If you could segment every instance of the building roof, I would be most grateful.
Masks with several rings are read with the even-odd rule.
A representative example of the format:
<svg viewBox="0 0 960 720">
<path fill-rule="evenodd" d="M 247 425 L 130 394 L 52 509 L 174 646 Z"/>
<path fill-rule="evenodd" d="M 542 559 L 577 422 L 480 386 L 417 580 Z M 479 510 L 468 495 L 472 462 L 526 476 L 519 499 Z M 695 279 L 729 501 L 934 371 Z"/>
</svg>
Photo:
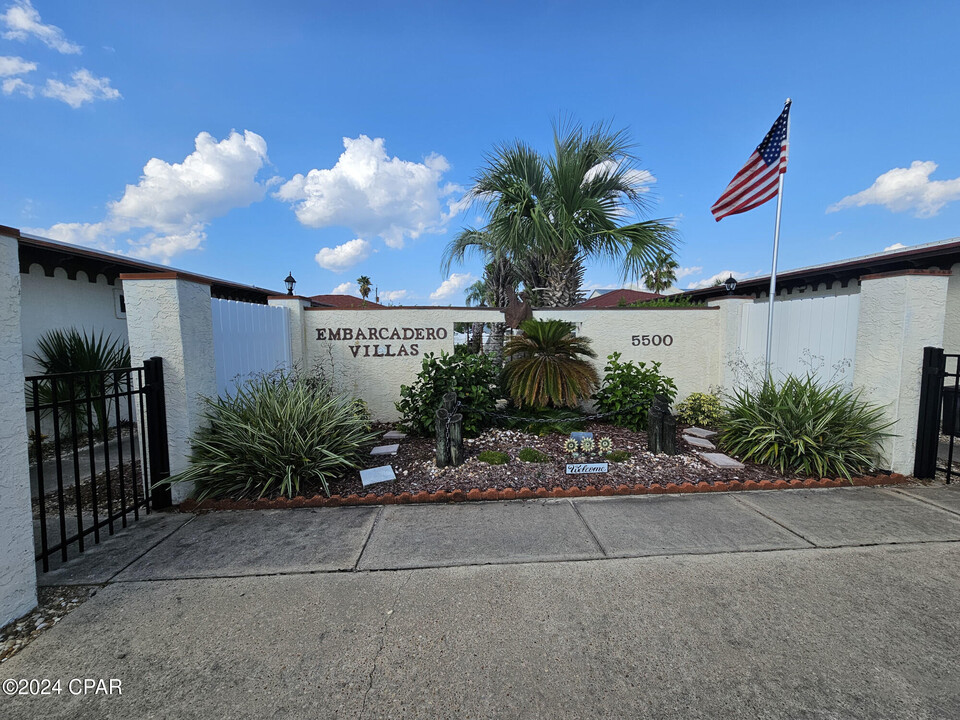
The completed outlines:
<svg viewBox="0 0 960 720">
<path fill-rule="evenodd" d="M 83 271 L 93 283 L 100 274 L 105 276 L 109 284 L 113 285 L 120 274 L 180 272 L 170 267 L 138 260 L 114 253 L 105 252 L 22 233 L 19 229 L 0 225 L 0 234 L 18 239 L 20 273 L 29 273 L 30 265 L 39 264 L 47 275 L 52 277 L 56 268 L 64 268 L 69 279 L 75 279 L 77 272 Z M 212 297 L 262 304 L 266 304 L 268 296 L 279 295 L 276 291 L 189 273 L 199 279 L 210 283 Z"/>
<path fill-rule="evenodd" d="M 637 302 L 643 302 L 660 298 L 666 296 L 660 294 L 621 288 L 622 289 L 605 290 L 599 295 L 593 297 L 578 304 L 576 308 L 604 308 L 619 307 L 622 305 L 628 305 Z"/>
<path fill-rule="evenodd" d="M 334 294 L 311 295 L 309 299 L 318 305 L 324 307 L 332 307 L 342 309 L 372 309 L 383 308 L 384 306 L 369 300 L 364 300 L 355 296 Z"/>
<path fill-rule="evenodd" d="M 960 237 L 893 250 L 786 271 L 777 271 L 777 291 L 789 291 L 811 285 L 815 288 L 824 282 L 828 287 L 838 280 L 844 285 L 865 275 L 905 270 L 926 269 L 942 269 L 947 270 L 960 261 Z M 757 296 L 769 290 L 770 274 L 737 281 L 736 294 Z M 697 300 L 704 300 L 728 294 L 726 289 L 721 285 L 707 288 L 687 290 L 683 294 Z"/>
</svg>

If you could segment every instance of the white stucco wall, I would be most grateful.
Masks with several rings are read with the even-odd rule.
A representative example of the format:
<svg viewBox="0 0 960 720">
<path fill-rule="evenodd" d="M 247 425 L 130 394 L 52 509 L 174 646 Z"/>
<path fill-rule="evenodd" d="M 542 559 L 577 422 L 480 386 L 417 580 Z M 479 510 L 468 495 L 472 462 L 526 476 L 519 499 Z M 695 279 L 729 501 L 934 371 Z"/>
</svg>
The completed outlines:
<svg viewBox="0 0 960 720">
<path fill-rule="evenodd" d="M 315 309 L 304 312 L 307 367 L 318 362 L 329 371 L 338 388 L 366 401 L 376 420 L 393 421 L 399 417 L 394 405 L 399 398 L 400 385 L 414 383 L 425 353 L 454 352 L 453 326 L 459 322 L 498 322 L 503 317 L 499 311 L 490 309 L 420 308 L 391 308 L 374 310 Z M 675 379 L 678 389 L 678 401 L 693 391 L 706 391 L 720 383 L 719 311 L 712 309 L 618 309 L 607 310 L 537 310 L 534 316 L 541 319 L 555 318 L 579 324 L 579 334 L 590 338 L 597 356 L 596 365 L 601 378 L 607 356 L 614 351 L 620 351 L 622 361 L 661 361 L 661 372 Z M 653 345 L 653 337 L 670 336 L 670 344 Z M 330 339 L 330 329 L 341 331 L 341 339 Z M 651 345 L 643 345 L 643 336 L 651 336 Z M 350 340 L 343 339 L 344 329 L 350 329 Z M 368 339 L 371 328 L 378 337 L 372 341 Z M 362 330 L 364 338 L 356 339 L 358 329 Z M 633 345 L 632 336 L 637 336 L 639 345 Z"/>
<path fill-rule="evenodd" d="M 62 267 L 55 269 L 53 277 L 47 277 L 39 265 L 33 264 L 29 273 L 20 274 L 22 287 L 21 316 L 23 351 L 23 371 L 25 375 L 39 374 L 40 368 L 28 356 L 36 353 L 38 338 L 50 330 L 74 328 L 98 333 L 102 330 L 115 338 L 120 336 L 127 344 L 127 330 L 125 317 L 118 317 L 116 295 L 122 292 L 122 284 L 119 280 L 111 286 L 104 275 L 99 275 L 93 283 L 84 272 L 78 271 L 75 280 L 70 280 Z"/>
<path fill-rule="evenodd" d="M 132 359 L 136 365 L 153 356 L 162 356 L 169 446 L 170 468 L 172 476 L 186 469 L 190 448 L 190 439 L 202 422 L 203 403 L 201 397 L 215 397 L 217 393 L 216 371 L 209 286 L 181 279 L 127 279 L 125 286 L 128 328 Z M 186 483 L 177 483 L 172 488 L 173 502 L 178 503 L 187 498 L 193 489 Z"/>
<path fill-rule="evenodd" d="M 18 256 L 18 244 L 15 238 L 0 235 L 0 407 L 6 411 L 0 414 L 0 539 L 0 626 L 30 611 L 36 604 L 36 575 L 34 559 L 33 530 L 27 451 L 27 438 L 22 409 L 25 405 L 23 379 L 20 304 L 21 289 Z"/>
<path fill-rule="evenodd" d="M 862 400 L 884 407 L 886 418 L 895 423 L 887 432 L 895 433 L 883 444 L 883 461 L 888 470 L 911 475 L 913 471 L 921 378 L 922 349 L 927 346 L 942 347 L 944 335 L 944 322 L 947 304 L 948 278 L 945 274 L 923 274 L 893 274 L 886 276 L 865 277 L 862 281 L 854 382 L 855 387 L 862 389 Z"/>
</svg>

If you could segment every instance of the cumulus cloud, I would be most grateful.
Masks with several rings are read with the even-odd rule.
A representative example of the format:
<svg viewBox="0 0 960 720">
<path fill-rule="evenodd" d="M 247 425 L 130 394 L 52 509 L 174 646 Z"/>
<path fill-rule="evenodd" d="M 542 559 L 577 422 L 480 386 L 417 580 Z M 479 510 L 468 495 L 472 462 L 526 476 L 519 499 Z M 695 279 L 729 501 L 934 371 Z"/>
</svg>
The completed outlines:
<svg viewBox="0 0 960 720">
<path fill-rule="evenodd" d="M 898 242 L 884 248 L 883 252 L 888 252 L 906 248 L 906 245 Z"/>
<path fill-rule="evenodd" d="M 448 298 L 477 280 L 471 273 L 452 273 L 447 280 L 443 281 L 436 291 L 430 294 L 430 300 L 440 300 Z"/>
<path fill-rule="evenodd" d="M 684 278 L 689 276 L 698 274 L 702 272 L 703 268 L 700 266 L 691 266 L 689 267 L 679 267 L 675 272 L 676 277 L 678 281 Z"/>
<path fill-rule="evenodd" d="M 650 191 L 650 185 L 656 183 L 656 178 L 647 170 L 629 169 L 624 174 L 624 179 L 633 187 L 636 192 L 644 193 Z M 602 173 L 611 173 L 618 168 L 618 164 L 611 160 L 607 160 L 596 165 L 586 172 L 584 176 L 584 183 L 589 182 Z"/>
<path fill-rule="evenodd" d="M 913 211 L 916 217 L 933 217 L 947 204 L 960 199 L 960 178 L 945 180 L 931 180 L 930 176 L 938 167 L 937 163 L 930 161 L 913 161 L 909 168 L 894 168 L 879 176 L 871 187 L 853 195 L 847 196 L 827 209 L 828 213 L 851 207 L 860 207 L 868 205 L 881 205 L 894 212 Z"/>
<path fill-rule="evenodd" d="M 119 91 L 110 85 L 110 79 L 105 77 L 96 77 L 86 69 L 81 69 L 71 74 L 72 82 L 68 83 L 49 78 L 40 93 L 46 97 L 59 100 L 76 109 L 85 103 L 100 99 L 112 100 L 122 97 Z"/>
<path fill-rule="evenodd" d="M 358 238 L 332 248 L 324 247 L 315 255 L 315 260 L 321 267 L 334 272 L 341 272 L 365 259 L 370 255 L 371 247 L 368 241 Z"/>
<path fill-rule="evenodd" d="M 748 273 L 730 270 L 724 270 L 713 275 L 695 282 L 688 286 L 688 289 L 698 289 L 711 287 L 723 282 L 731 275 L 738 280 L 752 275 Z"/>
<path fill-rule="evenodd" d="M 347 281 L 338 285 L 331 290 L 331 294 L 342 295 L 351 295 L 357 297 L 359 297 L 358 287 L 356 283 Z"/>
<path fill-rule="evenodd" d="M 195 150 L 180 163 L 169 163 L 156 157 L 147 161 L 138 184 L 126 186 L 123 196 L 117 201 L 108 203 L 106 219 L 96 223 L 60 223 L 49 228 L 31 228 L 28 232 L 70 243 L 123 252 L 139 257 L 157 259 L 166 262 L 182 252 L 199 248 L 206 238 L 205 228 L 211 221 L 235 208 L 245 207 L 264 198 L 268 183 L 257 181 L 257 174 L 268 160 L 266 141 L 251 131 L 235 132 L 220 142 L 204 131 L 195 138 Z M 121 246 L 116 242 L 122 237 L 126 242 Z"/>
<path fill-rule="evenodd" d="M 293 205 L 297 218 L 303 225 L 314 227 L 342 226 L 349 228 L 360 238 L 381 237 L 389 247 L 402 248 L 406 239 L 416 238 L 425 233 L 443 232 L 449 220 L 466 207 L 461 188 L 450 183 L 441 185 L 442 176 L 451 167 L 443 156 L 433 153 L 420 163 L 387 156 L 384 139 L 361 135 L 356 138 L 343 138 L 344 151 L 331 169 L 311 169 L 306 175 L 298 174 L 281 186 L 274 196 Z"/>
<path fill-rule="evenodd" d="M 408 291 L 404 289 L 398 290 L 384 291 L 380 294 L 381 302 L 395 302 L 404 299 L 408 296 Z"/>
<path fill-rule="evenodd" d="M 62 30 L 57 26 L 42 23 L 39 12 L 34 8 L 29 0 L 16 0 L 0 17 L 0 21 L 7 29 L 3 34 L 3 38 L 24 41 L 31 37 L 35 37 L 48 47 L 64 54 L 80 54 L 82 50 L 81 46 L 66 39 Z"/>
<path fill-rule="evenodd" d="M 12 95 L 15 91 L 23 94 L 30 98 L 34 98 L 34 86 L 20 78 L 6 78 L 0 83 L 0 87 L 5 95 Z"/>
<path fill-rule="evenodd" d="M 25 74 L 31 72 L 37 68 L 36 63 L 24 60 L 23 58 L 16 56 L 0 56 L 0 77 L 10 77 Z"/>
</svg>

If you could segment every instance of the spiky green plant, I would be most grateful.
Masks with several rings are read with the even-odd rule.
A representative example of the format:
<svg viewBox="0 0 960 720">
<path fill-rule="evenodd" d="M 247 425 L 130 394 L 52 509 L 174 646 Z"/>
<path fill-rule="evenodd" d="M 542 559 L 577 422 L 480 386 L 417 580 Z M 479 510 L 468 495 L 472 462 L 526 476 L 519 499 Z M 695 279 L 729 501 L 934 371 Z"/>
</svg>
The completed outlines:
<svg viewBox="0 0 960 720">
<path fill-rule="evenodd" d="M 742 459 L 773 466 L 782 473 L 795 473 L 805 476 L 847 478 L 875 467 L 880 442 L 890 434 L 884 431 L 893 424 L 884 421 L 882 409 L 860 401 L 860 391 L 848 391 L 837 385 L 821 385 L 810 375 L 803 378 L 790 375 L 780 385 L 768 380 L 756 392 L 744 387 L 737 390 L 722 422 L 719 443 L 724 450 Z"/>
<path fill-rule="evenodd" d="M 100 332 L 96 334 L 71 328 L 47 331 L 37 340 L 37 353 L 28 356 L 39 365 L 43 375 L 111 370 L 117 368 L 129 368 L 131 364 L 130 352 L 122 338 Z M 108 395 L 125 388 L 128 381 L 127 374 L 98 373 L 85 376 L 44 380 L 37 384 L 37 402 L 42 405 L 52 403 L 55 395 L 60 409 L 60 432 L 65 435 L 71 433 L 75 421 L 78 432 L 88 431 L 87 398 L 95 398 L 91 401 L 93 430 L 99 430 L 110 420 L 110 404 L 101 399 L 105 390 Z M 33 382 L 26 384 L 27 407 L 34 405 Z M 45 410 L 42 415 L 49 415 L 50 410 Z"/>
<path fill-rule="evenodd" d="M 514 401 L 520 406 L 545 407 L 574 407 L 591 394 L 599 379 L 593 364 L 584 358 L 596 358 L 588 338 L 573 336 L 573 324 L 558 320 L 527 320 L 521 324 L 522 335 L 512 337 L 504 349 L 504 356 L 510 359 L 503 369 L 504 384 Z"/>
<path fill-rule="evenodd" d="M 365 445 L 376 438 L 369 430 L 363 408 L 347 395 L 340 395 L 302 375 L 280 372 L 249 379 L 233 396 L 205 400 L 204 423 L 191 440 L 190 464 L 188 469 L 166 482 L 194 482 L 198 501 L 209 497 L 262 497 L 270 493 L 292 497 L 311 487 L 319 487 L 329 496 L 329 481 L 358 466 Z"/>
</svg>

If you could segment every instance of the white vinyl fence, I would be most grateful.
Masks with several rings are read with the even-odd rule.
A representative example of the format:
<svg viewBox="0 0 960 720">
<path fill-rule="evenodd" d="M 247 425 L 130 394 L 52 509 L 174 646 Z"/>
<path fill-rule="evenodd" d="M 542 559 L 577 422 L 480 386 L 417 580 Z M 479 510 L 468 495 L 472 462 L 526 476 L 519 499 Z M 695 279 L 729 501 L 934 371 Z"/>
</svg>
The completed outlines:
<svg viewBox="0 0 960 720">
<path fill-rule="evenodd" d="M 860 301 L 859 292 L 843 295 L 795 298 L 775 301 L 774 328 L 771 366 L 774 379 L 779 380 L 788 374 L 803 375 L 813 373 L 825 382 L 841 384 L 848 388 L 852 388 Z M 738 354 L 729 361 L 734 363 L 738 382 L 752 382 L 762 377 L 765 354 L 768 313 L 768 301 L 764 299 L 741 307 Z"/>
<path fill-rule="evenodd" d="M 287 308 L 224 300 L 213 298 L 211 302 L 214 346 L 218 392 L 221 397 L 232 392 L 248 378 L 256 374 L 291 367 L 291 344 Z"/>
</svg>

